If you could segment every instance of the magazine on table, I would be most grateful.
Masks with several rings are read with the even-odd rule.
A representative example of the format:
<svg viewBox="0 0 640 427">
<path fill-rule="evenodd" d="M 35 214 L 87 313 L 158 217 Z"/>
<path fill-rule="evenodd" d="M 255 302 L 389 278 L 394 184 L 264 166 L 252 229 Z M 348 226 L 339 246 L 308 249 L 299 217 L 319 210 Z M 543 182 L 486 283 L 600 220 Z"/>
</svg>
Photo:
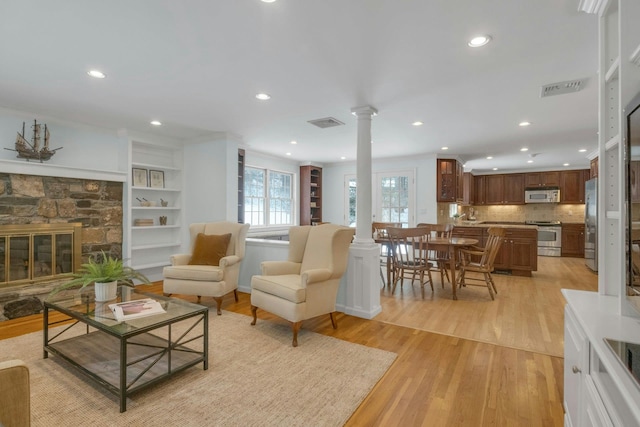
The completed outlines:
<svg viewBox="0 0 640 427">
<path fill-rule="evenodd" d="M 134 319 L 157 314 L 166 313 L 159 302 L 150 298 L 146 298 L 142 299 L 110 304 L 109 307 L 112 311 L 116 319 L 120 321 Z"/>
</svg>

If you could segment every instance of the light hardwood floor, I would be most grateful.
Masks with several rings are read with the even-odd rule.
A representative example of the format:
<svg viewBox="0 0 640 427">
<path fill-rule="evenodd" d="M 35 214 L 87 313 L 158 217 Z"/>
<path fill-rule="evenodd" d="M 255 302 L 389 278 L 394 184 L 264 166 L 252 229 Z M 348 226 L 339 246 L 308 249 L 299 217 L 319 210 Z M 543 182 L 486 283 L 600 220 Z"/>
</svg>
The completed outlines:
<svg viewBox="0 0 640 427">
<path fill-rule="evenodd" d="M 475 287 L 464 288 L 458 292 L 459 301 L 451 300 L 450 284 L 440 289 L 439 278 L 435 277 L 435 292 L 405 283 L 403 289 L 398 288 L 393 296 L 387 288 L 381 291 L 382 313 L 371 321 L 342 314 L 337 314 L 338 330 L 332 329 L 328 315 L 304 322 L 303 328 L 341 339 L 398 353 L 398 357 L 392 366 L 348 421 L 347 426 L 559 426 L 563 425 L 562 393 L 563 389 L 563 308 L 565 302 L 560 292 L 561 288 L 597 290 L 597 276 L 585 267 L 583 260 L 574 258 L 541 258 L 538 271 L 530 278 L 494 275 L 498 293 L 495 301 L 491 301 L 487 290 Z M 0 340 L 42 329 L 42 317 L 37 315 L 0 323 Z M 250 315 L 250 296 L 241 292 L 238 304 L 229 296 L 223 303 L 224 310 Z M 285 322 L 265 312 L 258 310 L 259 321 Z M 213 299 L 202 298 L 202 304 L 215 307 Z M 161 283 L 149 287 L 152 291 L 161 292 Z M 183 297 L 194 302 L 195 297 Z"/>
</svg>

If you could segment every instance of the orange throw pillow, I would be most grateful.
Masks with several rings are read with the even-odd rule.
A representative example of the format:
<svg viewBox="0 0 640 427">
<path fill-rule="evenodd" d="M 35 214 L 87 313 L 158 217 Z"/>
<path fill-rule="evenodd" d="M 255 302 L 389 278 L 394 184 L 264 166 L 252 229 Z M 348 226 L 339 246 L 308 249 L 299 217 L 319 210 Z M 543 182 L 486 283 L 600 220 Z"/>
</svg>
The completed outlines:
<svg viewBox="0 0 640 427">
<path fill-rule="evenodd" d="M 220 259 L 226 256 L 227 249 L 232 234 L 218 235 L 206 235 L 202 233 L 198 233 L 194 247 L 193 253 L 189 265 L 205 265 L 218 266 Z"/>
</svg>

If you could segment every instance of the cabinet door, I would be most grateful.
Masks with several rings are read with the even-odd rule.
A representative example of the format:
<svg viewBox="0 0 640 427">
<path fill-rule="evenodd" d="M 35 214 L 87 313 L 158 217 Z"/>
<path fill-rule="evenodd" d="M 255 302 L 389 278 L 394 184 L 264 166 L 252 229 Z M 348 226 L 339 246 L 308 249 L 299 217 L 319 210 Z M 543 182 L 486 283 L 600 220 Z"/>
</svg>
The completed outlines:
<svg viewBox="0 0 640 427">
<path fill-rule="evenodd" d="M 503 204 L 504 198 L 504 182 L 503 175 L 487 175 L 485 178 L 485 200 L 486 204 L 492 205 Z"/>
<path fill-rule="evenodd" d="M 524 174 L 508 174 L 504 175 L 503 202 L 506 204 L 525 204 L 524 189 Z"/>
<path fill-rule="evenodd" d="M 456 185 L 457 161 L 453 159 L 437 159 L 437 202 L 456 202 Z"/>
<path fill-rule="evenodd" d="M 456 200 L 459 202 L 463 202 L 464 192 L 464 182 L 463 178 L 464 174 L 464 170 L 462 164 L 456 160 Z"/>
<path fill-rule="evenodd" d="M 549 171 L 547 172 L 541 172 L 527 173 L 525 177 L 525 187 L 530 187 L 560 186 L 560 171 Z"/>
<path fill-rule="evenodd" d="M 474 194 L 474 205 L 486 205 L 485 188 L 485 176 L 475 176 L 474 179 L 474 185 L 475 189 Z"/>
<path fill-rule="evenodd" d="M 510 257 L 512 250 L 510 240 L 504 237 L 502 243 L 494 260 L 494 269 L 502 270 L 506 270 L 510 269 L 510 263 L 511 265 Z"/>
<path fill-rule="evenodd" d="M 474 176 L 470 173 L 463 173 L 463 192 L 462 203 L 465 205 L 470 205 L 474 204 L 475 196 L 474 198 L 475 189 Z"/>
<path fill-rule="evenodd" d="M 510 259 L 510 269 L 517 270 L 531 271 L 536 269 L 537 259 L 537 244 L 530 239 L 522 238 L 512 238 L 510 241 L 511 250 Z"/>
<path fill-rule="evenodd" d="M 573 170 L 569 171 L 561 171 L 561 182 L 560 191 L 561 203 L 570 203 L 579 204 L 584 203 L 584 186 L 589 174 L 589 170 Z"/>
<path fill-rule="evenodd" d="M 569 424 L 576 427 L 581 425 L 580 415 L 581 409 L 580 407 L 583 379 L 588 368 L 588 343 L 585 333 L 578 323 L 569 305 L 565 305 L 564 342 L 564 399 L 563 404 L 566 416 L 572 422 Z"/>
<path fill-rule="evenodd" d="M 562 229 L 562 244 L 561 246 L 562 256 L 573 257 L 584 257 L 585 242 L 584 237 L 585 228 L 584 224 L 563 224 Z"/>
</svg>

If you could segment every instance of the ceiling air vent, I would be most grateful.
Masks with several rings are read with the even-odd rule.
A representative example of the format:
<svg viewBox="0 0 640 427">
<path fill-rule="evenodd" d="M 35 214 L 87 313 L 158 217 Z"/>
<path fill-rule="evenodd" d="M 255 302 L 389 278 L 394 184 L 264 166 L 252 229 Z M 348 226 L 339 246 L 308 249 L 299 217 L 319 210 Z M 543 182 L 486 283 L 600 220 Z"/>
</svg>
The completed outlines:
<svg viewBox="0 0 640 427">
<path fill-rule="evenodd" d="M 562 94 L 573 93 L 581 90 L 585 83 L 584 79 L 580 80 L 574 80 L 555 83 L 545 85 L 541 87 L 541 97 L 545 97 Z"/>
<path fill-rule="evenodd" d="M 310 123 L 320 128 L 326 128 L 344 125 L 344 123 L 332 117 L 329 117 L 325 118 L 311 120 L 307 122 Z"/>
</svg>

